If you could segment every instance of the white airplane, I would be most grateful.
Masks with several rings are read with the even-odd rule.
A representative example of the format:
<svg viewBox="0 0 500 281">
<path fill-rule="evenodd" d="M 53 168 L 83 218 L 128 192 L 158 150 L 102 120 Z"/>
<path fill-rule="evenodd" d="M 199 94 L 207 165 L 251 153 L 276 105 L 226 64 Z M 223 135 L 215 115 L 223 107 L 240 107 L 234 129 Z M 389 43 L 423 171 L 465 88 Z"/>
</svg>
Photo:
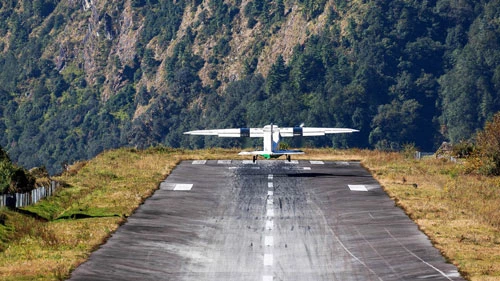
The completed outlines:
<svg viewBox="0 0 500 281">
<path fill-rule="evenodd" d="M 279 144 L 281 137 L 312 136 L 323 136 L 326 134 L 348 133 L 359 132 L 358 130 L 347 128 L 329 128 L 307 127 L 300 126 L 296 127 L 291 127 L 279 128 L 278 126 L 271 124 L 272 125 L 267 125 L 262 128 L 245 128 L 223 129 L 201 130 L 197 130 L 185 132 L 184 134 L 191 135 L 202 135 L 224 137 L 263 137 L 263 151 L 253 151 L 249 152 L 243 151 L 238 154 L 241 155 L 252 155 L 254 164 L 259 155 L 266 159 L 277 158 L 284 155 L 289 162 L 291 161 L 291 155 L 304 154 L 304 152 L 300 150 L 279 150 Z"/>
</svg>

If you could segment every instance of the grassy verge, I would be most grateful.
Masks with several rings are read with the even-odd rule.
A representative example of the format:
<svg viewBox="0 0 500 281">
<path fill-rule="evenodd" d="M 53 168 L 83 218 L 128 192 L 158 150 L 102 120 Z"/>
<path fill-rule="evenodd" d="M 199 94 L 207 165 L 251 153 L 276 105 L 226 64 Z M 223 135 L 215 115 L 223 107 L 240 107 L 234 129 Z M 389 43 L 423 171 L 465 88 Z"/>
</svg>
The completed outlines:
<svg viewBox="0 0 500 281">
<path fill-rule="evenodd" d="M 58 179 L 67 185 L 54 196 L 25 210 L 46 220 L 35 219 L 30 216 L 0 209 L 0 280 L 60 280 L 69 276 L 70 271 L 83 261 L 118 228 L 137 207 L 157 189 L 158 185 L 172 170 L 179 161 L 189 159 L 237 159 L 236 150 L 217 149 L 197 151 L 189 151 L 158 148 L 141 151 L 126 149 L 109 151 L 86 163 L 78 163 L 65 175 Z M 347 160 L 360 160 L 382 184 L 388 193 L 420 226 L 449 260 L 457 265 L 470 280 L 500 280 L 500 179 L 464 175 L 460 165 L 441 160 L 429 159 L 418 161 L 405 159 L 401 154 L 359 150 L 312 149 L 298 159 Z"/>
</svg>

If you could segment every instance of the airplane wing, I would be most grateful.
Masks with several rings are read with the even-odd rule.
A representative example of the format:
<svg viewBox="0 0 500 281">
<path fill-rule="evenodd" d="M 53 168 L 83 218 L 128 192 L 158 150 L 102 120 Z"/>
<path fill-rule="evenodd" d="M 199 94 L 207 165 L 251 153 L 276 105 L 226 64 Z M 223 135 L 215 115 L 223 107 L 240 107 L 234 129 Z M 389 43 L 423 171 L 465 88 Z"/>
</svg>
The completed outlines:
<svg viewBox="0 0 500 281">
<path fill-rule="evenodd" d="M 286 127 L 284 128 L 280 128 L 280 135 L 283 137 L 306 136 L 323 136 L 327 134 L 348 133 L 359 132 L 359 130 L 347 128 L 332 128 L 310 127 Z"/>
<path fill-rule="evenodd" d="M 301 154 L 305 154 L 305 152 L 300 150 L 280 150 L 276 151 L 243 151 L 237 154 L 242 155 L 290 155 Z"/>
<path fill-rule="evenodd" d="M 192 131 L 184 132 L 184 134 L 191 135 L 205 135 L 209 136 L 228 137 L 263 137 L 264 133 L 262 128 L 236 128 L 232 129 L 223 129 L 201 130 L 196 130 Z"/>
</svg>

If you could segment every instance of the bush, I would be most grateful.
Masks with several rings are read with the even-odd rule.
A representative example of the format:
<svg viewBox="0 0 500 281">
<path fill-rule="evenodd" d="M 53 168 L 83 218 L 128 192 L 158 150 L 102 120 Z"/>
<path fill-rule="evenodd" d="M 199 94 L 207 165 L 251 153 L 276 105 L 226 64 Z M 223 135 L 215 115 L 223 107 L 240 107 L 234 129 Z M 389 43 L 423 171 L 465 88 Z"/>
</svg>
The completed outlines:
<svg viewBox="0 0 500 281">
<path fill-rule="evenodd" d="M 16 192 L 25 192 L 30 191 L 35 188 L 35 184 L 36 180 L 34 176 L 33 176 L 23 168 L 18 167 L 12 163 L 6 152 L 0 147 L 0 194 Z"/>
<path fill-rule="evenodd" d="M 10 162 L 10 159 L 8 155 L 5 150 L 1 147 L 0 148 L 0 161 L 6 161 Z"/>
<path fill-rule="evenodd" d="M 17 192 L 21 193 L 28 192 L 34 189 L 36 180 L 32 175 L 22 168 L 16 166 L 8 161 L 0 161 L 0 193 L 13 193 Z"/>
<path fill-rule="evenodd" d="M 476 137 L 476 145 L 477 150 L 475 154 L 475 162 L 481 164 L 476 168 L 481 174 L 490 175 L 500 175 L 500 112 L 496 113 L 491 121 L 486 123 L 484 130 L 478 133 Z"/>
<path fill-rule="evenodd" d="M 408 143 L 403 145 L 402 153 L 405 159 L 414 159 L 416 155 L 417 149 L 414 143 Z"/>
<path fill-rule="evenodd" d="M 453 145 L 452 150 L 452 154 L 454 157 L 461 158 L 467 158 L 473 155 L 475 150 L 476 150 L 475 144 L 466 141 L 462 141 L 457 144 Z"/>
</svg>

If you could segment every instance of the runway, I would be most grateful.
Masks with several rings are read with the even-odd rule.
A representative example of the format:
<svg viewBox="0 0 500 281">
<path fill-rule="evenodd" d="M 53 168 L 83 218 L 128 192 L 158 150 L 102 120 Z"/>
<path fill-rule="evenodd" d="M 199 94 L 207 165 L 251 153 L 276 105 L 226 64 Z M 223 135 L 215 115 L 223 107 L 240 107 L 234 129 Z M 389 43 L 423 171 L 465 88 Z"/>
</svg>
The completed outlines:
<svg viewBox="0 0 500 281">
<path fill-rule="evenodd" d="M 184 161 L 177 166 L 152 197 L 148 199 L 108 241 L 92 254 L 89 260 L 74 270 L 70 280 L 230 280 L 267 281 L 286 280 L 299 281 L 340 280 L 462 280 L 455 266 L 448 264 L 427 238 L 394 202 L 387 196 L 378 183 L 358 162 L 287 161 L 260 161 L 212 160 L 208 161 Z"/>
</svg>

